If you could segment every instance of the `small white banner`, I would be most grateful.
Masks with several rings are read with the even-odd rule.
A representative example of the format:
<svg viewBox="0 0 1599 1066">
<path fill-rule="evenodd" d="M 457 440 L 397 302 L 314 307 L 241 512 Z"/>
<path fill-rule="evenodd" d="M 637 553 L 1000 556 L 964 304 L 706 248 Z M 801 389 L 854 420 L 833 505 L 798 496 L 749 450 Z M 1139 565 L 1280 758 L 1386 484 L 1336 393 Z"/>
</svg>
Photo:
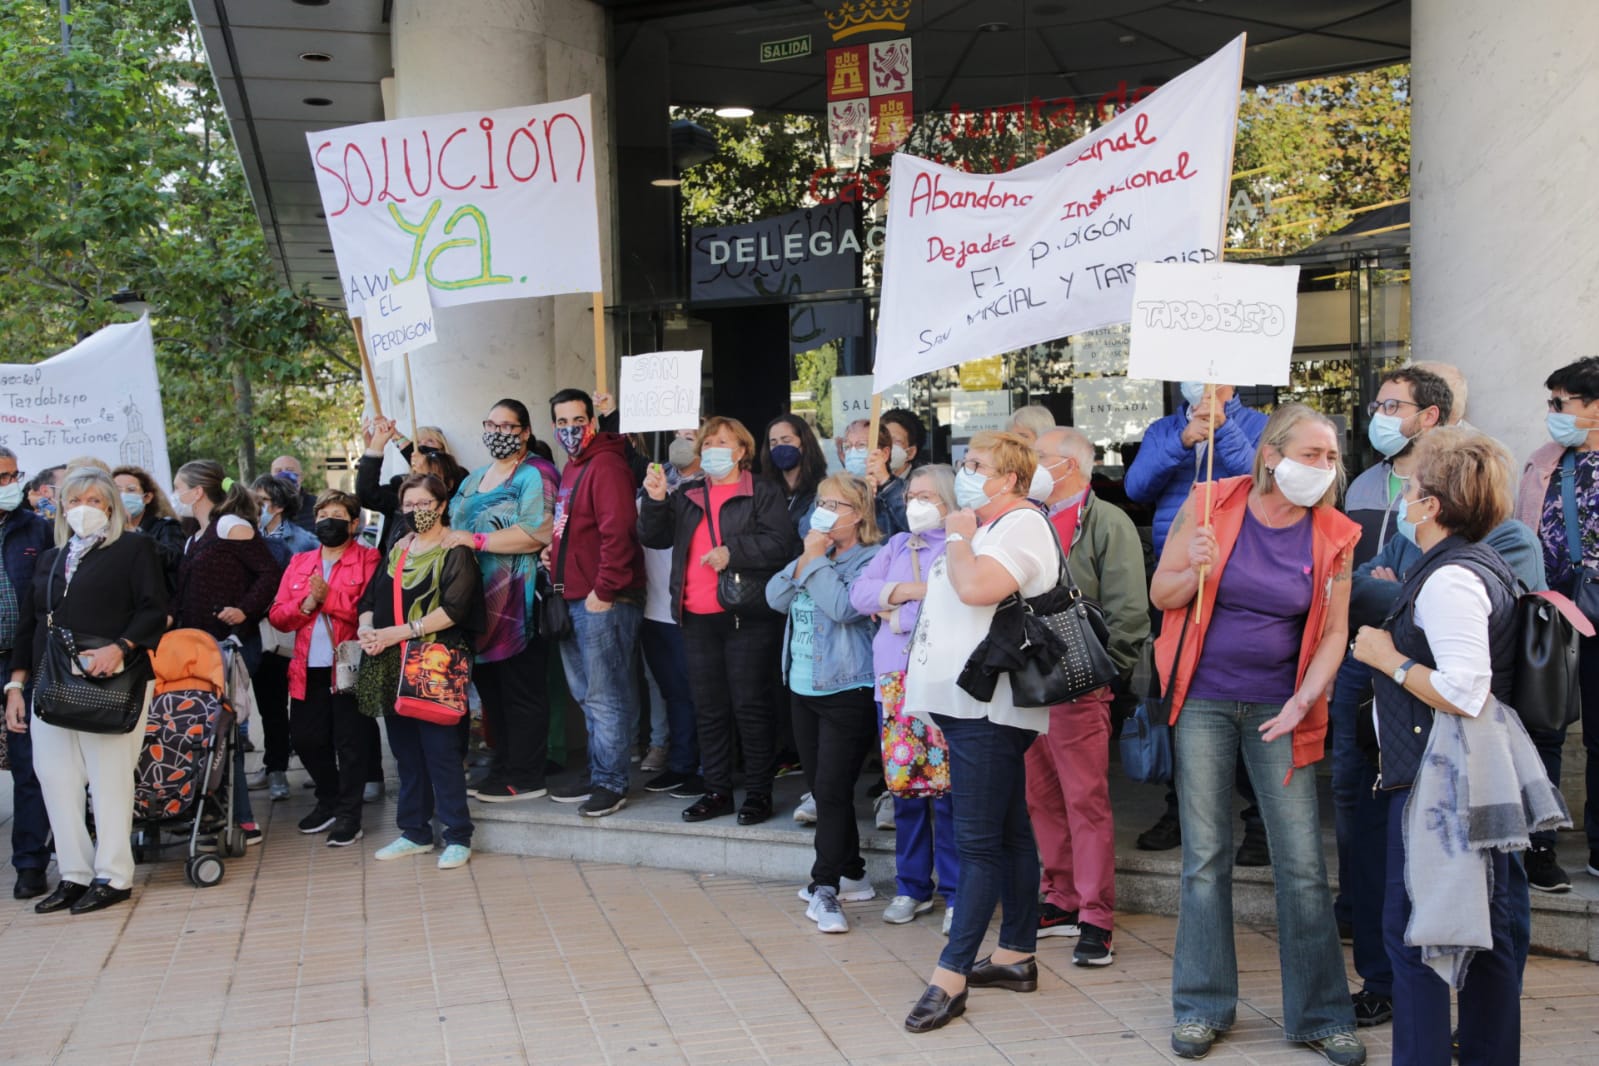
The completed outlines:
<svg viewBox="0 0 1599 1066">
<path fill-rule="evenodd" d="M 1259 384 L 1288 385 L 1295 331 L 1299 267 L 1223 263 L 1199 264 L 1140 263 L 1134 297 L 1128 377 L 1240 385 Z"/>
<path fill-rule="evenodd" d="M 624 357 L 620 358 L 620 429 L 623 433 L 665 431 L 697 428 L 700 408 L 702 350 L 690 351 L 672 351 Z"/>
<path fill-rule="evenodd" d="M 388 291 L 367 302 L 363 325 L 367 332 L 368 353 L 375 365 L 381 365 L 397 356 L 434 343 L 436 339 L 433 310 L 426 281 L 420 277 L 391 286 Z"/>
</svg>

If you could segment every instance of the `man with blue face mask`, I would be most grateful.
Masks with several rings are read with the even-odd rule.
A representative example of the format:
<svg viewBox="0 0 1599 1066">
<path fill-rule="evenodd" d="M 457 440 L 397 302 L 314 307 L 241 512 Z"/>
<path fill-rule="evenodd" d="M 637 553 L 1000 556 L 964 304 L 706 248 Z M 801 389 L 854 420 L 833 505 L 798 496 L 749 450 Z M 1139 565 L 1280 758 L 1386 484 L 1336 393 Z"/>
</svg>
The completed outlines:
<svg viewBox="0 0 1599 1066">
<path fill-rule="evenodd" d="M 1412 443 L 1429 429 L 1445 424 L 1454 402 L 1453 392 L 1442 377 L 1413 365 L 1387 372 L 1382 378 L 1377 396 L 1369 406 L 1368 440 L 1380 458 L 1351 482 L 1346 493 L 1344 511 L 1362 526 L 1362 537 L 1356 549 L 1355 563 L 1358 567 L 1382 549 L 1398 533 L 1394 517 L 1412 462 Z"/>
</svg>

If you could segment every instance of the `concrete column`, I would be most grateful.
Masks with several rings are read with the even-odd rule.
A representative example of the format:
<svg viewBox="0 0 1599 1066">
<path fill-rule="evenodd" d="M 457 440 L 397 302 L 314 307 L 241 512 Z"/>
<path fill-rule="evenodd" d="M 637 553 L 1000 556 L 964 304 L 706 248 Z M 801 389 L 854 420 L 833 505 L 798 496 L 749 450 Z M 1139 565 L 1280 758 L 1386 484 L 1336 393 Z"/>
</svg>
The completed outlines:
<svg viewBox="0 0 1599 1066">
<path fill-rule="evenodd" d="M 592 94 L 596 174 L 600 190 L 600 223 L 604 277 L 612 278 L 610 237 L 613 173 L 606 71 L 606 25 L 602 6 L 587 0 L 394 0 L 391 27 L 393 65 L 392 118 L 532 104 Z M 489 460 L 480 442 L 480 423 L 493 402 L 504 395 L 522 400 L 531 410 L 536 435 L 549 439 L 548 397 L 563 386 L 594 388 L 591 296 L 572 296 L 494 301 L 437 309 L 438 342 L 411 356 L 419 423 L 442 425 L 458 459 L 470 469 Z M 403 371 L 396 370 L 396 389 L 403 380 Z"/>
<path fill-rule="evenodd" d="M 1519 4 L 1493 0 L 1413 0 L 1412 323 L 1414 357 L 1456 363 L 1470 384 L 1469 421 L 1505 442 L 1520 463 L 1545 440 L 1543 380 L 1550 371 L 1578 357 L 1599 353 L 1599 200 L 1591 191 L 1599 150 L 1599 5 L 1589 0 L 1545 0 Z"/>
</svg>

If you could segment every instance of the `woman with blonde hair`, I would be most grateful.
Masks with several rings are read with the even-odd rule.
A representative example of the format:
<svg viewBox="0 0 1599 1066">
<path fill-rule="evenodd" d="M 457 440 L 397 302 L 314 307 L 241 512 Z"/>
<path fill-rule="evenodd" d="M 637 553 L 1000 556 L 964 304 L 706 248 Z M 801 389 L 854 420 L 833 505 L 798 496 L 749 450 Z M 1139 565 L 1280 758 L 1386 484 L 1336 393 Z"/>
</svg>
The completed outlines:
<svg viewBox="0 0 1599 1066">
<path fill-rule="evenodd" d="M 847 932 L 849 927 L 839 903 L 840 898 L 869 899 L 876 895 L 864 872 L 852 791 L 875 735 L 871 616 L 858 611 L 850 602 L 850 587 L 879 549 L 881 538 L 875 522 L 872 490 L 864 479 L 848 473 L 825 478 L 817 487 L 816 502 L 800 556 L 770 579 L 765 591 L 768 604 L 787 616 L 782 653 L 783 672 L 790 694 L 794 737 L 817 814 L 811 881 L 799 894 L 808 904 L 806 915 L 825 933 Z"/>
</svg>

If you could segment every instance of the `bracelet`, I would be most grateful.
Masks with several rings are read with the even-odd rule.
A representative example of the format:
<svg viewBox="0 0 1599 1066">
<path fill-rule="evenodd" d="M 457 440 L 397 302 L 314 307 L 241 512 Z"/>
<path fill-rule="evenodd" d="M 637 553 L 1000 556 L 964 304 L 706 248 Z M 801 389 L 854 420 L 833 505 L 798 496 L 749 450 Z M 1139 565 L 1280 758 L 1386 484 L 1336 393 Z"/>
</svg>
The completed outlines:
<svg viewBox="0 0 1599 1066">
<path fill-rule="evenodd" d="M 488 535 L 484 533 L 473 533 L 473 540 L 474 550 L 480 552 L 485 550 L 488 538 Z"/>
<path fill-rule="evenodd" d="M 409 627 L 413 637 L 419 639 L 423 636 L 421 620 L 417 619 L 410 622 Z"/>
<path fill-rule="evenodd" d="M 21 691 L 25 688 L 25 683 L 21 681 L 13 680 L 6 683 L 3 687 L 4 692 Z"/>
</svg>

